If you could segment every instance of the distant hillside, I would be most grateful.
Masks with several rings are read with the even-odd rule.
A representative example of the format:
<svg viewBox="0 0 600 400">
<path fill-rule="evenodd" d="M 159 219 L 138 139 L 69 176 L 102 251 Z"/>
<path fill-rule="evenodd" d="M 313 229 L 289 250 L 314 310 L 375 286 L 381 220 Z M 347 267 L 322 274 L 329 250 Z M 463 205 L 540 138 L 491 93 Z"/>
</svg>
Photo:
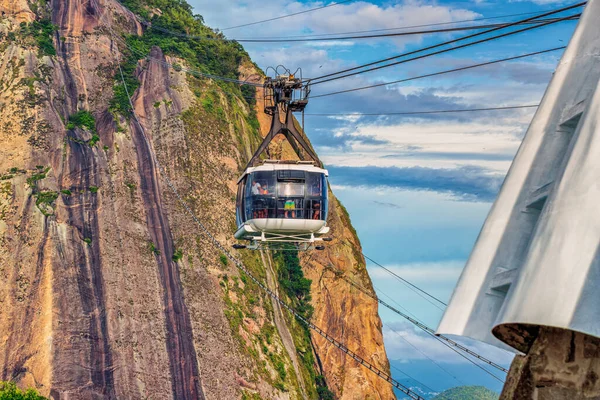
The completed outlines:
<svg viewBox="0 0 600 400">
<path fill-rule="evenodd" d="M 499 396 L 498 394 L 482 386 L 462 386 L 449 389 L 441 393 L 432 399 L 434 400 L 497 400 Z"/>
</svg>

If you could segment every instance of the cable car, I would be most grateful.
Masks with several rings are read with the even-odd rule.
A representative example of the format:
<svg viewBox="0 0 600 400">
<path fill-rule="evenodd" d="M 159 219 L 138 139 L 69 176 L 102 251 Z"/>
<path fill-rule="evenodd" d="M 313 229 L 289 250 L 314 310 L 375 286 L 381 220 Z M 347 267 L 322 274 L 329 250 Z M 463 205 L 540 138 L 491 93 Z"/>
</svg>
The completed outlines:
<svg viewBox="0 0 600 400">
<path fill-rule="evenodd" d="M 239 179 L 236 206 L 236 220 L 238 228 L 234 236 L 236 239 L 250 241 L 249 245 L 235 245 L 234 248 L 263 249 L 293 249 L 298 250 L 323 249 L 322 242 L 332 240 L 324 236 L 330 231 L 327 226 L 328 202 L 328 171 L 324 169 L 319 159 L 301 134 L 294 125 L 292 112 L 303 111 L 307 104 L 308 87 L 291 73 L 271 78 L 267 78 L 264 85 L 265 113 L 272 116 L 271 128 Z M 280 160 L 260 159 L 260 155 L 268 149 L 269 144 L 277 135 L 284 135 L 298 156 L 299 160 Z M 286 116 L 283 122 L 280 118 L 282 114 Z"/>
</svg>

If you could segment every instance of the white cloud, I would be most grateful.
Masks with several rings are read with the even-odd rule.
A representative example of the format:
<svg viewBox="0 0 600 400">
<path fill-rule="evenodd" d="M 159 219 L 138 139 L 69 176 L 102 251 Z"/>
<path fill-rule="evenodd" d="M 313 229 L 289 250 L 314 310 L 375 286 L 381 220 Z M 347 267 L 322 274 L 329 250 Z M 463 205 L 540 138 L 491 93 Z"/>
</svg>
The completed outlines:
<svg viewBox="0 0 600 400">
<path fill-rule="evenodd" d="M 474 19 L 481 15 L 467 9 L 435 4 L 429 4 L 419 1 L 408 1 L 404 3 L 392 5 L 376 5 L 363 0 L 326 8 L 286 18 L 247 27 L 225 30 L 226 35 L 233 38 L 239 37 L 289 36 L 309 33 L 322 34 L 379 29 L 387 29 L 426 24 Z M 331 2 L 310 2 L 304 3 L 288 0 L 266 3 L 261 0 L 248 0 L 242 3 L 234 0 L 225 0 L 218 2 L 211 0 L 189 0 L 196 12 L 202 15 L 210 26 L 221 29 L 299 12 L 329 4 Z M 398 44 L 421 40 L 417 35 L 400 39 L 393 39 Z"/>
<path fill-rule="evenodd" d="M 307 42 L 306 45 L 313 47 L 350 47 L 355 45 L 355 42 L 350 41 L 338 40 L 330 40 L 326 41 L 321 41 Z"/>
<path fill-rule="evenodd" d="M 349 166 L 410 167 L 417 166 L 435 168 L 457 168 L 461 166 L 475 166 L 484 167 L 503 175 L 506 172 L 520 144 L 520 139 L 525 125 L 517 121 L 487 121 L 426 121 L 414 119 L 392 125 L 364 124 L 338 129 L 336 135 L 347 135 L 352 150 L 342 153 L 334 149 L 322 151 L 323 158 L 327 165 Z M 352 137 L 369 137 L 386 143 L 372 143 L 351 142 Z"/>
</svg>

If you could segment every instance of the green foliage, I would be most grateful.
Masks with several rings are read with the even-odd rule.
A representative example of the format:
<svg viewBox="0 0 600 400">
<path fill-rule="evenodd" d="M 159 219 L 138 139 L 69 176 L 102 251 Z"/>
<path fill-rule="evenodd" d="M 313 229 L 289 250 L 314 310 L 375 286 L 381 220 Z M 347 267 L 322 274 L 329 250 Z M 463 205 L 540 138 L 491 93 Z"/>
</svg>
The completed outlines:
<svg viewBox="0 0 600 400">
<path fill-rule="evenodd" d="M 139 81 L 133 77 L 137 61 L 137 57 L 131 56 L 127 58 L 122 66 L 123 70 L 125 85 L 123 83 L 120 77 L 120 72 L 115 85 L 113 88 L 113 97 L 109 103 L 109 110 L 113 113 L 128 116 L 132 114 L 131 105 L 127 93 L 131 95 L 139 86 Z"/>
<path fill-rule="evenodd" d="M 209 91 L 209 93 L 201 101 L 204 108 L 207 112 L 212 112 L 214 109 L 214 101 L 212 96 Z"/>
<path fill-rule="evenodd" d="M 90 147 L 92 147 L 96 145 L 96 144 L 100 139 L 100 138 L 97 134 L 93 134 L 92 137 L 88 143 Z"/>
<path fill-rule="evenodd" d="M 72 194 L 72 192 L 71 191 L 67 189 L 63 189 L 62 191 L 61 189 L 61 193 L 66 196 L 71 196 Z"/>
<path fill-rule="evenodd" d="M 310 289 L 312 281 L 305 278 L 299 260 L 297 251 L 289 250 L 285 251 L 280 251 L 275 253 L 275 260 L 280 264 L 279 273 L 279 281 L 281 286 L 292 301 L 297 311 L 306 319 L 310 319 L 314 310 L 310 302 L 311 300 Z"/>
<path fill-rule="evenodd" d="M 45 204 L 50 204 L 54 202 L 58 197 L 60 195 L 56 192 L 52 191 L 45 191 L 37 194 L 36 205 Z"/>
<path fill-rule="evenodd" d="M 150 251 L 155 255 L 157 255 L 157 256 L 161 254 L 160 250 L 157 248 L 153 242 L 149 242 L 148 246 L 149 246 Z"/>
<path fill-rule="evenodd" d="M 14 382 L 0 382 L 0 400 L 46 400 L 48 399 L 38 394 L 37 391 L 31 388 L 23 391 L 18 388 Z"/>
<path fill-rule="evenodd" d="M 172 259 L 175 263 L 176 262 L 180 261 L 183 257 L 183 252 L 181 249 L 177 249 L 172 257 Z"/>
<path fill-rule="evenodd" d="M 433 400 L 497 400 L 499 397 L 499 395 L 491 390 L 481 386 L 462 386 L 458 387 L 452 388 L 443 392 L 436 396 Z"/>
<path fill-rule="evenodd" d="M 246 100 L 249 106 L 253 108 L 256 104 L 256 87 L 247 85 L 245 85 L 241 87 L 241 91 L 242 95 Z"/>
<path fill-rule="evenodd" d="M 48 216 L 53 214 L 53 210 L 52 205 L 57 198 L 58 198 L 59 194 L 58 192 L 50 191 L 45 191 L 37 193 L 36 198 L 36 205 L 43 215 Z"/>
<path fill-rule="evenodd" d="M 242 400 L 262 400 L 261 396 L 257 393 L 253 393 L 245 391 L 243 391 L 242 394 Z"/>
<path fill-rule="evenodd" d="M 283 361 L 279 360 L 278 361 L 274 363 L 276 371 L 278 372 L 279 376 L 279 378 L 283 381 L 285 381 L 287 374 Z"/>
<path fill-rule="evenodd" d="M 223 266 L 227 266 L 228 264 L 228 259 L 224 254 L 220 254 L 219 259 L 219 260 Z"/>
<path fill-rule="evenodd" d="M 8 180 L 13 178 L 15 176 L 11 174 L 7 174 L 9 175 L 4 175 L 0 176 L 0 180 Z"/>
<path fill-rule="evenodd" d="M 319 397 L 319 400 L 335 400 L 334 395 L 328 388 L 325 379 L 322 375 L 315 376 L 315 380 L 317 388 L 317 393 Z"/>
<path fill-rule="evenodd" d="M 95 194 L 96 193 L 97 193 L 99 188 L 96 186 L 90 186 L 89 188 L 90 192 Z"/>
<path fill-rule="evenodd" d="M 90 238 L 84 238 L 83 240 L 86 244 L 91 245 L 92 243 L 92 239 Z"/>
<path fill-rule="evenodd" d="M 254 109 L 252 109 L 248 118 L 248 122 L 252 129 L 256 131 L 254 132 L 259 132 L 260 128 L 260 124 L 257 117 L 256 112 Z"/>
<path fill-rule="evenodd" d="M 90 112 L 86 110 L 82 110 L 74 114 L 69 117 L 69 122 L 67 125 L 67 129 L 74 129 L 75 127 L 86 128 L 89 132 L 96 133 L 95 122 L 95 118 Z"/>
<path fill-rule="evenodd" d="M 358 236 L 356 231 L 351 222 L 349 213 L 343 204 L 338 200 L 339 205 L 346 223 L 345 226 L 349 227 L 351 230 L 354 236 Z"/>
<path fill-rule="evenodd" d="M 35 186 L 37 182 L 46 178 L 47 174 L 50 169 L 50 167 L 47 168 L 41 172 L 34 174 L 26 180 L 26 181 L 30 187 L 35 187 Z"/>
<path fill-rule="evenodd" d="M 29 24 L 23 23 L 21 24 L 19 33 L 21 37 L 25 37 L 32 38 L 39 49 L 39 56 L 55 56 L 56 54 L 52 38 L 53 33 L 57 30 L 57 27 L 51 23 L 50 19 L 43 19 L 38 21 L 34 21 Z"/>
<path fill-rule="evenodd" d="M 214 31 L 205 25 L 202 16 L 194 14 L 191 6 L 184 0 L 121 0 L 121 3 L 137 14 L 151 23 L 151 27 L 145 30 L 143 36 L 131 35 L 125 37 L 129 49 L 122 49 L 125 55 L 122 66 L 126 86 L 123 85 L 119 70 L 115 77 L 114 96 L 110 103 L 110 110 L 129 117 L 131 110 L 125 87 L 131 96 L 140 84 L 134 75 L 138 60 L 146 57 L 153 45 L 161 48 L 165 54 L 185 60 L 186 66 L 202 72 L 237 79 L 239 75 L 238 70 L 241 63 L 250 59 L 240 43 L 213 39 L 225 39 L 223 34 Z M 220 86 L 227 91 L 240 95 L 242 94 L 238 85 L 230 83 L 219 82 Z M 194 35 L 200 38 L 192 40 L 156 30 L 152 27 L 167 29 L 182 34 Z M 174 64 L 173 69 L 179 72 L 183 69 L 182 65 Z M 149 13 L 154 9 L 160 9 L 161 13 Z"/>
</svg>

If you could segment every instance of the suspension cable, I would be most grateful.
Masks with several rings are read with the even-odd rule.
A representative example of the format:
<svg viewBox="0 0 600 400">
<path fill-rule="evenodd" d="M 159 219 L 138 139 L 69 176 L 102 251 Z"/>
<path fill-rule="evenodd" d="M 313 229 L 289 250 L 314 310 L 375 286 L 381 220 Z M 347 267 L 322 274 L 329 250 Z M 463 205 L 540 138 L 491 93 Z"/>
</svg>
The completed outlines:
<svg viewBox="0 0 600 400">
<path fill-rule="evenodd" d="M 486 62 L 453 69 L 417 76 L 394 81 L 360 87 L 312 96 L 311 98 L 317 98 L 358 91 L 384 86 L 416 80 L 436 76 L 447 74 L 494 64 L 509 61 L 525 58 L 533 56 L 547 53 L 565 49 L 567 46 L 561 46 L 553 48 L 530 53 L 520 55 Z"/>
<path fill-rule="evenodd" d="M 532 105 L 522 105 L 510 106 L 488 107 L 465 109 L 431 110 L 421 111 L 393 112 L 375 113 L 362 113 L 358 112 L 346 113 L 305 113 L 306 116 L 331 117 L 336 116 L 355 116 L 359 117 L 366 116 L 393 116 L 455 113 L 489 111 L 534 108 L 538 107 L 539 103 Z M 118 38 L 120 43 L 134 53 L 139 55 L 151 62 L 155 62 L 174 70 L 180 70 L 196 77 L 205 78 L 216 80 L 220 80 L 238 84 L 252 86 L 257 88 L 262 87 L 262 84 L 245 80 L 236 80 L 229 78 L 208 74 L 192 69 L 175 67 L 175 65 L 159 59 L 151 57 L 131 47 L 122 39 Z M 221 91 L 246 100 L 253 100 L 257 101 L 265 99 L 255 96 L 246 96 L 237 94 L 221 89 Z M 208 89 L 206 90 L 216 91 L 216 89 Z M 322 97 L 320 96 L 313 96 L 313 98 Z"/>
<path fill-rule="evenodd" d="M 385 33 L 376 33 L 359 35 L 323 37 L 315 37 L 309 35 L 294 37 L 265 37 L 233 38 L 229 39 L 217 36 L 193 35 L 174 31 L 137 18 L 139 22 L 153 30 L 172 36 L 179 37 L 191 40 L 203 40 L 244 43 L 284 43 L 307 42 L 330 41 L 355 40 L 359 40 L 379 38 L 389 38 L 407 36 L 445 33 L 454 32 L 468 31 L 498 27 L 506 27 L 509 23 L 484 24 L 435 29 L 412 31 Z M 557 22 L 558 18 L 551 18 L 532 21 L 518 22 L 519 25 L 536 25 L 545 22 Z M 579 18 L 578 14 L 568 18 L 570 20 L 575 20 Z"/>
<path fill-rule="evenodd" d="M 502 27 L 495 28 L 481 32 L 476 33 L 448 41 L 429 46 L 390 57 L 358 66 L 346 69 L 336 72 L 323 75 L 312 79 L 314 81 L 334 76 L 379 64 L 396 59 L 430 50 L 479 36 L 509 27 L 514 26 L 527 21 L 532 21 L 537 19 L 583 6 L 588 2 L 584 1 L 576 4 L 536 15 L 532 17 L 512 23 L 506 25 Z"/>
<path fill-rule="evenodd" d="M 283 38 L 291 38 L 313 36 L 325 36 L 346 35 L 368 33 L 402 30 L 417 28 L 448 25 L 488 20 L 513 17 L 527 15 L 538 14 L 546 11 L 540 10 L 539 11 L 511 14 L 499 15 L 490 17 L 486 17 L 454 21 L 431 23 L 426 24 L 410 25 L 401 26 L 393 28 L 385 28 L 365 30 L 344 32 L 326 33 L 320 33 L 300 35 L 290 35 Z"/>
<path fill-rule="evenodd" d="M 384 116 L 407 115 L 435 114 L 448 113 L 455 113 L 470 112 L 485 111 L 506 110 L 532 108 L 537 108 L 539 104 L 533 105 L 522 105 L 498 107 L 479 108 L 467 109 L 455 109 L 439 110 L 417 111 L 400 112 L 374 113 L 306 113 L 306 116 L 323 116 L 327 117 L 344 116 L 354 116 L 358 117 L 367 116 Z"/>
<path fill-rule="evenodd" d="M 569 16 L 557 19 L 548 22 L 542 23 L 502 34 L 453 47 L 436 51 L 432 53 L 425 54 L 402 60 L 387 64 L 374 67 L 367 69 L 333 77 L 315 82 L 311 82 L 312 85 L 320 84 L 361 74 L 387 68 L 405 63 L 430 57 L 432 56 L 450 52 L 475 45 L 488 42 L 497 39 L 540 28 L 549 25 L 564 21 L 572 18 L 572 16 Z"/>
<path fill-rule="evenodd" d="M 346 276 L 347 275 L 343 275 L 343 279 L 353 286 L 385 307 L 404 318 L 433 337 L 441 341 L 458 354 L 473 363 L 474 362 L 461 353 L 457 352 L 455 347 L 485 363 L 503 372 L 508 373 L 508 369 L 484 357 L 462 345 L 444 335 L 439 335 L 434 332 L 436 331 L 425 324 L 410 316 L 387 303 L 379 298 L 376 294 L 372 293 Z M 503 381 L 492 373 L 475 363 L 474 364 L 498 380 Z"/>
<path fill-rule="evenodd" d="M 363 253 L 362 254 L 364 257 L 373 263 L 386 271 L 395 277 L 399 280 L 413 288 L 432 299 L 447 307 L 447 303 L 446 303 L 435 296 L 420 288 L 414 284 L 395 273 L 374 260 Z"/>
</svg>

